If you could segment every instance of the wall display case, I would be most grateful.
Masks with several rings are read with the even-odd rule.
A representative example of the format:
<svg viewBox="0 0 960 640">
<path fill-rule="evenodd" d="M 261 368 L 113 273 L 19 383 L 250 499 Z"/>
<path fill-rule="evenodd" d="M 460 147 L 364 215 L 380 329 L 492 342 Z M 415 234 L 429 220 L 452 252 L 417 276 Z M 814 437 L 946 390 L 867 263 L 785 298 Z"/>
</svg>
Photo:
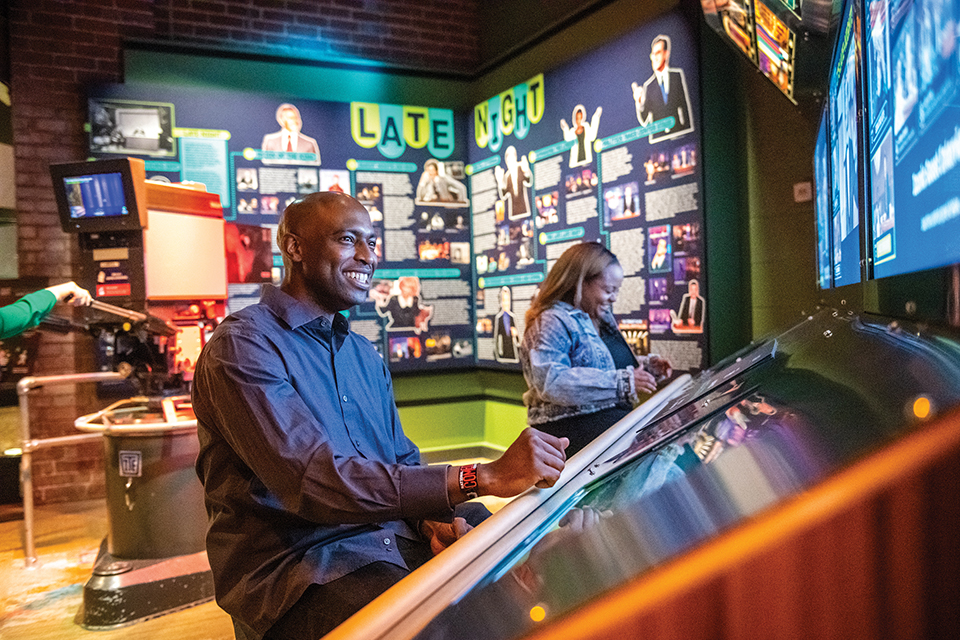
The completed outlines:
<svg viewBox="0 0 960 640">
<path fill-rule="evenodd" d="M 699 72 L 696 41 L 686 20 L 678 14 L 667 14 L 577 60 L 514 85 L 474 106 L 469 138 L 472 231 L 477 293 L 477 362 L 488 366 L 515 367 L 518 345 L 525 327 L 524 314 L 554 262 L 571 245 L 586 241 L 600 241 L 618 256 L 626 278 L 613 309 L 624 337 L 637 356 L 655 352 L 671 360 L 676 370 L 697 371 L 705 364 L 708 298 L 718 299 L 706 281 Z"/>
</svg>

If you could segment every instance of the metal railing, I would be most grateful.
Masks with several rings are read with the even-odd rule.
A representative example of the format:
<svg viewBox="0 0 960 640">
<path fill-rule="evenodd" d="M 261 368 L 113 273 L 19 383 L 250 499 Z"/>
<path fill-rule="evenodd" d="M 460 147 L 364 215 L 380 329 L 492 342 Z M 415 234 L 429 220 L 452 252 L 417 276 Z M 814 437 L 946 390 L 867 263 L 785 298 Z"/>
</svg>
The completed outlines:
<svg viewBox="0 0 960 640">
<path fill-rule="evenodd" d="M 23 543 L 26 568 L 35 568 L 39 564 L 34 541 L 34 511 L 32 465 L 32 453 L 37 450 L 80 443 L 102 438 L 99 433 L 88 433 L 40 439 L 32 439 L 30 431 L 30 421 L 28 396 L 31 391 L 47 386 L 57 386 L 82 383 L 124 380 L 130 372 L 95 372 L 46 376 L 31 376 L 22 378 L 17 384 L 17 390 L 19 401 L 21 433 L 21 449 L 20 482 L 23 499 L 24 522 Z"/>
</svg>

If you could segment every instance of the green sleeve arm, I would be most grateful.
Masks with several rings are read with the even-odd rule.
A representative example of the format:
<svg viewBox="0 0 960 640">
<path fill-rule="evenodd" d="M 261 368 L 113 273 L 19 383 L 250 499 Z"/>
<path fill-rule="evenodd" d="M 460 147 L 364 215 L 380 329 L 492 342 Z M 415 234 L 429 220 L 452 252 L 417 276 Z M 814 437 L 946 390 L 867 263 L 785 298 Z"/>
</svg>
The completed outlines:
<svg viewBox="0 0 960 640">
<path fill-rule="evenodd" d="M 57 301 L 56 296 L 49 291 L 43 289 L 24 296 L 12 304 L 0 308 L 0 339 L 12 337 L 38 325 L 42 320 L 53 308 Z"/>
</svg>

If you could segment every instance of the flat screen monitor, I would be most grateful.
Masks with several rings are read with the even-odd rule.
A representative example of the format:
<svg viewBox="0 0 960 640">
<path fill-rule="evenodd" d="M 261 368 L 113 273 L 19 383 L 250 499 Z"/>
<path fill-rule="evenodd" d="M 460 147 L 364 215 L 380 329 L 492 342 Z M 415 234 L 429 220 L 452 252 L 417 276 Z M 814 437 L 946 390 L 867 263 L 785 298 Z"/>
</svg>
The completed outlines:
<svg viewBox="0 0 960 640">
<path fill-rule="evenodd" d="M 817 277 L 819 289 L 829 289 L 832 285 L 831 241 L 832 211 L 830 181 L 830 148 L 828 144 L 828 111 L 824 109 L 819 126 L 814 155 L 815 208 L 817 239 Z"/>
<path fill-rule="evenodd" d="M 860 95 L 861 83 L 859 65 L 860 46 L 859 25 L 859 2 L 849 1 L 845 7 L 832 68 L 828 103 L 832 209 L 832 246 L 833 286 L 842 286 L 859 283 L 861 279 L 860 213 L 860 161 Z"/>
<path fill-rule="evenodd" d="M 121 158 L 91 162 L 50 165 L 51 174 L 63 230 L 72 233 L 139 230 L 146 227 L 146 211 L 144 181 L 145 177 L 144 161 L 133 158 Z"/>
<path fill-rule="evenodd" d="M 867 3 L 865 53 L 868 80 L 867 101 L 869 168 L 868 209 L 871 274 L 875 279 L 960 263 L 960 58 L 958 52 L 957 26 L 960 19 L 960 0 L 871 0 Z"/>
</svg>

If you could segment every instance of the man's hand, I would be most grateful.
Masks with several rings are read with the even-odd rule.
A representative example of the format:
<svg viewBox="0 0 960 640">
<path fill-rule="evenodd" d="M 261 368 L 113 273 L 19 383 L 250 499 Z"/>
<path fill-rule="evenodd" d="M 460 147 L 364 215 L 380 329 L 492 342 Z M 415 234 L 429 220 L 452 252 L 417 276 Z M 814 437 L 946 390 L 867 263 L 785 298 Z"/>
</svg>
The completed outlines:
<svg viewBox="0 0 960 640">
<path fill-rule="evenodd" d="M 460 517 L 455 517 L 452 523 L 448 523 L 433 521 L 423 521 L 421 525 L 421 533 L 429 539 L 431 550 L 434 555 L 437 555 L 471 530 L 473 527 L 467 523 L 465 519 Z"/>
<path fill-rule="evenodd" d="M 631 83 L 633 95 L 633 100 L 639 104 L 639 109 L 642 110 L 644 106 L 645 98 L 645 93 L 644 88 L 640 86 L 635 82 Z"/>
<path fill-rule="evenodd" d="M 553 486 L 559 478 L 566 459 L 564 451 L 569 444 L 568 438 L 558 438 L 539 431 L 531 427 L 527 427 L 507 450 L 496 460 L 490 463 L 480 465 L 478 469 L 478 483 L 481 494 L 509 497 L 519 494 L 532 486 L 547 488 Z"/>
</svg>

